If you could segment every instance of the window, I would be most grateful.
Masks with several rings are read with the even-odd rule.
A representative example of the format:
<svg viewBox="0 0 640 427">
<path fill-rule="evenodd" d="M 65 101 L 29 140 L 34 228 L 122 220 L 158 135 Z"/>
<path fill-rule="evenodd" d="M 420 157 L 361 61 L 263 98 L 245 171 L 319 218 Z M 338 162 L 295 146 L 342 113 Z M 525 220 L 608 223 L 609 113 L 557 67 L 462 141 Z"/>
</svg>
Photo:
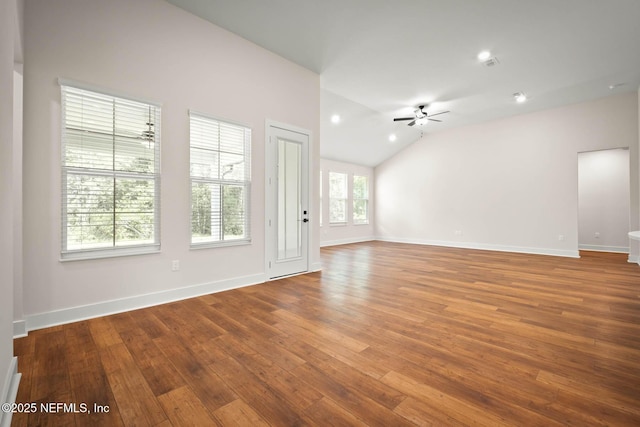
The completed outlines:
<svg viewBox="0 0 640 427">
<path fill-rule="evenodd" d="M 346 211 L 347 207 L 347 174 L 342 173 L 330 172 L 329 175 L 329 224 L 343 224 L 347 222 L 347 215 Z"/>
<path fill-rule="evenodd" d="M 160 110 L 158 106 L 90 91 L 62 84 L 63 133 L 62 138 L 62 259 L 101 257 L 158 251 L 160 244 L 159 210 L 160 206 Z"/>
<path fill-rule="evenodd" d="M 251 129 L 245 126 L 226 122 L 190 112 L 190 165 L 191 187 L 191 246 L 214 246 L 230 243 L 245 243 L 250 241 L 249 212 L 250 188 L 250 159 Z"/>
<path fill-rule="evenodd" d="M 368 206 L 369 192 L 368 176 L 363 176 L 353 175 L 353 224 L 368 224 L 369 222 Z"/>
</svg>

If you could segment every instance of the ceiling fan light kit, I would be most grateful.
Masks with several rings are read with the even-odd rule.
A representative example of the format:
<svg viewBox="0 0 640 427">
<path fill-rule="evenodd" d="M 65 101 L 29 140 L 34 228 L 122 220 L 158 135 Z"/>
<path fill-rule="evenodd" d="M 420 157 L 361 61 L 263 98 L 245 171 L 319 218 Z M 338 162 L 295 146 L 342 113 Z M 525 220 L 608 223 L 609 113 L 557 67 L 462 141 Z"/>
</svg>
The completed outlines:
<svg viewBox="0 0 640 427">
<path fill-rule="evenodd" d="M 444 111 L 436 113 L 430 114 L 424 110 L 427 106 L 425 105 L 419 105 L 414 111 L 414 117 L 408 117 L 394 118 L 394 121 L 411 121 L 408 126 L 420 125 L 424 125 L 430 121 L 441 122 L 441 120 L 433 119 L 431 117 L 442 114 L 449 113 L 449 111 Z"/>
<path fill-rule="evenodd" d="M 517 103 L 523 103 L 527 101 L 527 95 L 523 92 L 518 92 L 513 94 L 514 98 L 515 99 Z"/>
<path fill-rule="evenodd" d="M 491 52 L 487 50 L 484 50 L 479 53 L 477 57 L 479 61 L 484 61 L 488 60 L 491 56 Z"/>
</svg>

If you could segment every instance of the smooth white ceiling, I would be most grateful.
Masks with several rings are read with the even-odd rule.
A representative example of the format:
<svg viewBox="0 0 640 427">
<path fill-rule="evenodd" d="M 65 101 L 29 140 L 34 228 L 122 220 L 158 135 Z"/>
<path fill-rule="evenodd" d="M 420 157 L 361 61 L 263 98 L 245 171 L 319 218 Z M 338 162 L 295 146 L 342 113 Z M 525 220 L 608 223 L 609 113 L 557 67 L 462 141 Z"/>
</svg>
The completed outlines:
<svg viewBox="0 0 640 427">
<path fill-rule="evenodd" d="M 167 0 L 178 6 L 320 74 L 321 86 L 321 157 L 371 166 L 375 166 L 424 134 L 450 128 L 636 90 L 640 84 L 640 0 L 634 0 L 320 0 Z M 430 102 L 429 112 L 452 111 L 439 117 L 444 121 L 411 128 L 402 122 L 393 123 L 393 117 L 411 115 L 415 105 Z M 487 48 L 501 61 L 497 67 L 485 67 L 476 58 L 478 52 Z M 512 94 L 523 90 L 530 98 L 526 104 L 515 104 Z M 330 123 L 331 114 L 338 114 L 343 118 L 338 125 Z M 387 139 L 392 132 L 399 137 L 394 144 Z M 609 85 L 625 83 L 611 90 Z"/>
</svg>

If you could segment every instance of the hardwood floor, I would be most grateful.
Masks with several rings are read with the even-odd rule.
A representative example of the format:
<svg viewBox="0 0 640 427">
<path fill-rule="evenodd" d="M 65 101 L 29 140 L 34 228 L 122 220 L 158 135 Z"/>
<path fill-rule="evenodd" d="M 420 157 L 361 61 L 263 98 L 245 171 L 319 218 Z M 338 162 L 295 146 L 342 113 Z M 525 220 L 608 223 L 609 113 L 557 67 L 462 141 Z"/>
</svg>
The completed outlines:
<svg viewBox="0 0 640 427">
<path fill-rule="evenodd" d="M 640 426 L 640 266 L 626 262 L 626 255 L 586 252 L 578 259 L 373 242 L 322 249 L 324 271 L 160 306 L 37 331 L 14 342 L 22 376 L 17 402 L 49 402 L 86 403 L 92 413 L 53 413 L 14 414 L 13 426 L 36 425 L 160 425 L 384 426 L 429 425 L 533 426 L 588 425 Z M 94 413 L 94 403 L 109 408 L 109 413 Z"/>
</svg>

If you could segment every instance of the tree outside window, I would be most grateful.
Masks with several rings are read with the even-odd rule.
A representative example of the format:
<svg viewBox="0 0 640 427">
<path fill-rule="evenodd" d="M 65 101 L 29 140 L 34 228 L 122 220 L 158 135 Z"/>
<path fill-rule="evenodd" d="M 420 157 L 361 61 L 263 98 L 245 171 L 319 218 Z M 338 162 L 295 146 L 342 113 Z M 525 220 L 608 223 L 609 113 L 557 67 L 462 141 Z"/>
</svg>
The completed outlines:
<svg viewBox="0 0 640 427">
<path fill-rule="evenodd" d="M 62 211 L 62 258 L 107 256 L 137 247 L 144 251 L 159 250 L 159 198 L 160 108 L 156 106 L 70 86 L 62 85 L 63 126 L 62 145 Z"/>
<path fill-rule="evenodd" d="M 250 128 L 197 114 L 192 112 L 190 117 L 191 221 L 191 246 L 216 245 L 250 240 L 249 219 L 250 179 L 250 154 L 251 132 Z"/>
</svg>

